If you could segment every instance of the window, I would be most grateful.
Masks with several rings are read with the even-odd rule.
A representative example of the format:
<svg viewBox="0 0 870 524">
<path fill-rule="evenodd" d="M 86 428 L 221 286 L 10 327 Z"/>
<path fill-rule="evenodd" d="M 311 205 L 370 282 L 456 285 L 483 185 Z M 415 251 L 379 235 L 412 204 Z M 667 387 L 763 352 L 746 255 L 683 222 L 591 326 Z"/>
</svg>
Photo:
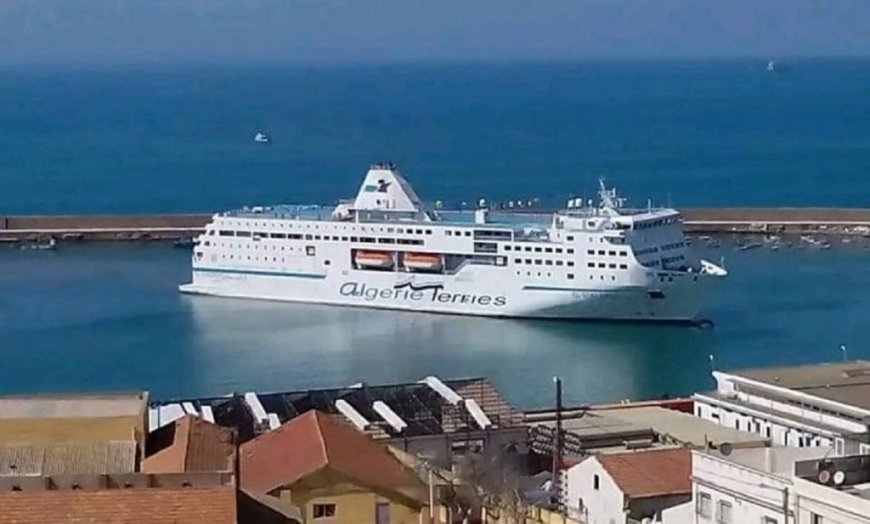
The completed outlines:
<svg viewBox="0 0 870 524">
<path fill-rule="evenodd" d="M 315 256 L 316 251 L 314 246 L 306 246 L 306 255 L 311 256 Z"/>
<path fill-rule="evenodd" d="M 696 506 L 696 513 L 703 518 L 710 518 L 712 515 L 712 500 L 711 495 L 707 493 L 699 492 L 697 501 Z"/>
<path fill-rule="evenodd" d="M 567 274 L 567 278 L 573 280 L 574 278 L 574 274 Z"/>
<path fill-rule="evenodd" d="M 823 524 L 823 517 L 820 515 L 813 513 L 811 513 L 811 521 L 810 519 L 811 524 Z"/>
<path fill-rule="evenodd" d="M 314 519 L 334 517 L 336 513 L 336 508 L 335 504 L 313 504 L 312 515 Z"/>
<path fill-rule="evenodd" d="M 731 502 L 719 500 L 717 507 L 717 511 L 716 522 L 719 524 L 732 524 L 732 507 Z"/>
<path fill-rule="evenodd" d="M 593 477 L 593 487 L 595 490 L 599 490 L 600 486 L 600 480 L 599 475 L 595 474 Z"/>
<path fill-rule="evenodd" d="M 762 524 L 778 524 L 778 520 L 776 518 L 770 517 L 763 517 L 761 523 Z"/>
<path fill-rule="evenodd" d="M 390 506 L 389 502 L 377 502 L 375 510 L 375 524 L 390 524 Z"/>
</svg>

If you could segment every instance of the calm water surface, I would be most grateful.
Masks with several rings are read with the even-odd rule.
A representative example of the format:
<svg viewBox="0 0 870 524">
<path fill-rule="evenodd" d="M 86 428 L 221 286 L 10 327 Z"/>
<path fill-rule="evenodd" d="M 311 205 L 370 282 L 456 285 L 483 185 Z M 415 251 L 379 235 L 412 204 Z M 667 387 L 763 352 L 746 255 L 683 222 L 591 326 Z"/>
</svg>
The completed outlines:
<svg viewBox="0 0 870 524">
<path fill-rule="evenodd" d="M 713 330 L 666 326 L 483 319 L 178 295 L 174 287 L 188 278 L 189 252 L 158 244 L 65 246 L 56 252 L 27 252 L 0 248 L 0 354 L 3 360 L 0 393 L 108 389 L 148 389 L 157 397 L 207 395 L 249 390 L 281 390 L 355 383 L 362 380 L 375 383 L 415 380 L 429 374 L 450 377 L 487 375 L 519 406 L 536 406 L 549 402 L 553 374 L 565 377 L 566 397 L 572 402 L 595 402 L 685 394 L 711 386 L 709 354 L 713 354 L 717 367 L 728 368 L 839 359 L 838 344 L 848 342 L 849 357 L 870 357 L 870 293 L 870 253 L 863 251 L 721 251 L 732 275 L 705 313 L 717 323 Z"/>
</svg>

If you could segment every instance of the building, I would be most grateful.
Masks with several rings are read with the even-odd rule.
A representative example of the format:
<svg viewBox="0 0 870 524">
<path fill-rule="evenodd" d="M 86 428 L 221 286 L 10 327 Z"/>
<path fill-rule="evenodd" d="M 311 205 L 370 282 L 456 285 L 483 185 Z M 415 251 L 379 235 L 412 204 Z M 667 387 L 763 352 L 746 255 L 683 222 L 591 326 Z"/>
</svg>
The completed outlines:
<svg viewBox="0 0 870 524">
<path fill-rule="evenodd" d="M 587 524 L 619 524 L 649 521 L 670 524 L 682 524 L 691 521 L 692 484 L 690 479 L 691 471 L 691 451 L 687 449 L 663 449 L 590 456 L 568 468 L 564 473 L 563 505 L 569 516 Z"/>
<path fill-rule="evenodd" d="M 205 471 L 234 471 L 235 447 L 233 431 L 210 423 L 192 415 L 186 416 L 156 430 L 149 434 L 147 440 L 147 456 L 142 462 L 141 471 L 148 473 L 171 473 Z"/>
<path fill-rule="evenodd" d="M 358 384 L 347 387 L 260 394 L 251 392 L 241 395 L 172 401 L 152 404 L 150 411 L 151 431 L 189 414 L 197 415 L 208 421 L 237 430 L 241 442 L 245 442 L 267 431 L 272 430 L 312 409 L 339 416 L 375 440 L 411 453 L 423 455 L 441 467 L 448 467 L 468 451 L 500 453 L 508 448 L 523 453 L 527 450 L 528 433 L 521 413 L 509 405 L 488 380 L 482 378 L 460 379 L 443 381 L 431 375 L 417 382 L 387 385 Z"/>
<path fill-rule="evenodd" d="M 303 522 L 314 522 L 327 517 L 331 523 L 355 524 L 361 522 L 404 524 L 417 523 L 423 516 L 427 501 L 426 488 L 411 471 L 381 445 L 339 418 L 312 410 L 271 431 L 265 433 L 242 445 L 240 461 L 241 485 L 247 492 L 271 495 L 301 508 Z"/>
<path fill-rule="evenodd" d="M 144 392 L 134 393 L 87 395 L 45 395 L 0 397 L 0 443 L 20 443 L 41 444 L 79 442 L 131 441 L 136 443 L 140 450 L 144 450 L 148 424 L 148 395 Z"/>
<path fill-rule="evenodd" d="M 797 524 L 836 524 L 840 523 L 859 524 L 870 524 L 870 455 L 860 455 L 802 462 L 796 465 L 796 477 L 794 481 L 796 504 L 798 508 Z"/>
<path fill-rule="evenodd" d="M 797 447 L 833 447 L 837 455 L 864 454 L 870 453 L 870 361 L 854 361 L 812 365 L 723 372 L 713 372 L 718 388 L 714 391 L 694 395 L 696 415 L 724 426 L 756 433 L 772 440 L 774 444 Z"/>
<path fill-rule="evenodd" d="M 786 524 L 793 523 L 798 500 L 793 483 L 795 463 L 804 460 L 819 459 L 831 452 L 830 448 L 796 448 L 783 446 L 735 449 L 721 445 L 719 449 L 695 450 L 692 457 L 692 496 L 694 503 L 694 524 L 737 524 L 748 523 L 771 524 Z"/>
</svg>

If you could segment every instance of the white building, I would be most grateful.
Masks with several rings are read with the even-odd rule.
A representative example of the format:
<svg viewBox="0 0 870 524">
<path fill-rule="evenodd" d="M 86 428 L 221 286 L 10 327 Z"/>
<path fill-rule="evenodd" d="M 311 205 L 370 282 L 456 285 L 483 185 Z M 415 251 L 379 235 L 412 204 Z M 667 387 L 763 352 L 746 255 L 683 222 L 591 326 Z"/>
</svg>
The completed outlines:
<svg viewBox="0 0 870 524">
<path fill-rule="evenodd" d="M 797 524 L 870 524 L 870 455 L 837 458 L 823 461 L 813 461 L 798 464 L 798 476 L 794 481 L 794 495 L 798 518 Z"/>
<path fill-rule="evenodd" d="M 694 506 L 694 518 L 688 522 L 699 524 L 715 523 L 720 524 L 789 524 L 795 522 L 796 502 L 793 483 L 793 471 L 797 461 L 820 459 L 830 452 L 830 448 L 806 448 L 772 447 L 729 449 L 720 447 L 720 450 L 692 451 L 692 491 Z"/>
<path fill-rule="evenodd" d="M 834 447 L 836 455 L 870 453 L 868 426 L 870 422 L 870 362 L 856 361 L 803 366 L 727 372 L 713 371 L 718 387 L 715 391 L 693 395 L 696 415 L 724 426 L 756 433 L 772 440 L 774 444 L 796 447 Z"/>
<path fill-rule="evenodd" d="M 630 452 L 588 457 L 568 469 L 564 476 L 563 503 L 569 516 L 587 524 L 623 524 L 637 522 L 648 522 L 668 524 L 685 524 L 691 522 L 691 452 L 687 449 L 666 449 L 661 450 Z"/>
</svg>

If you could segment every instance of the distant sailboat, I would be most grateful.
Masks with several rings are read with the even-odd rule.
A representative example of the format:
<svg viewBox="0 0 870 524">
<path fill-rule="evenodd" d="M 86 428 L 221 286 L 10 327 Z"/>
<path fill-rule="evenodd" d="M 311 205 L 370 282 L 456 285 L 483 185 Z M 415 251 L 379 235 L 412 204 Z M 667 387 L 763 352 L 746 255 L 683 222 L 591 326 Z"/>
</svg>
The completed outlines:
<svg viewBox="0 0 870 524">
<path fill-rule="evenodd" d="M 260 143 L 268 143 L 272 140 L 269 136 L 262 132 L 257 132 L 254 137 L 254 141 Z"/>
<path fill-rule="evenodd" d="M 772 60 L 768 62 L 767 67 L 767 71 L 771 72 L 776 71 L 776 63 Z"/>
</svg>

